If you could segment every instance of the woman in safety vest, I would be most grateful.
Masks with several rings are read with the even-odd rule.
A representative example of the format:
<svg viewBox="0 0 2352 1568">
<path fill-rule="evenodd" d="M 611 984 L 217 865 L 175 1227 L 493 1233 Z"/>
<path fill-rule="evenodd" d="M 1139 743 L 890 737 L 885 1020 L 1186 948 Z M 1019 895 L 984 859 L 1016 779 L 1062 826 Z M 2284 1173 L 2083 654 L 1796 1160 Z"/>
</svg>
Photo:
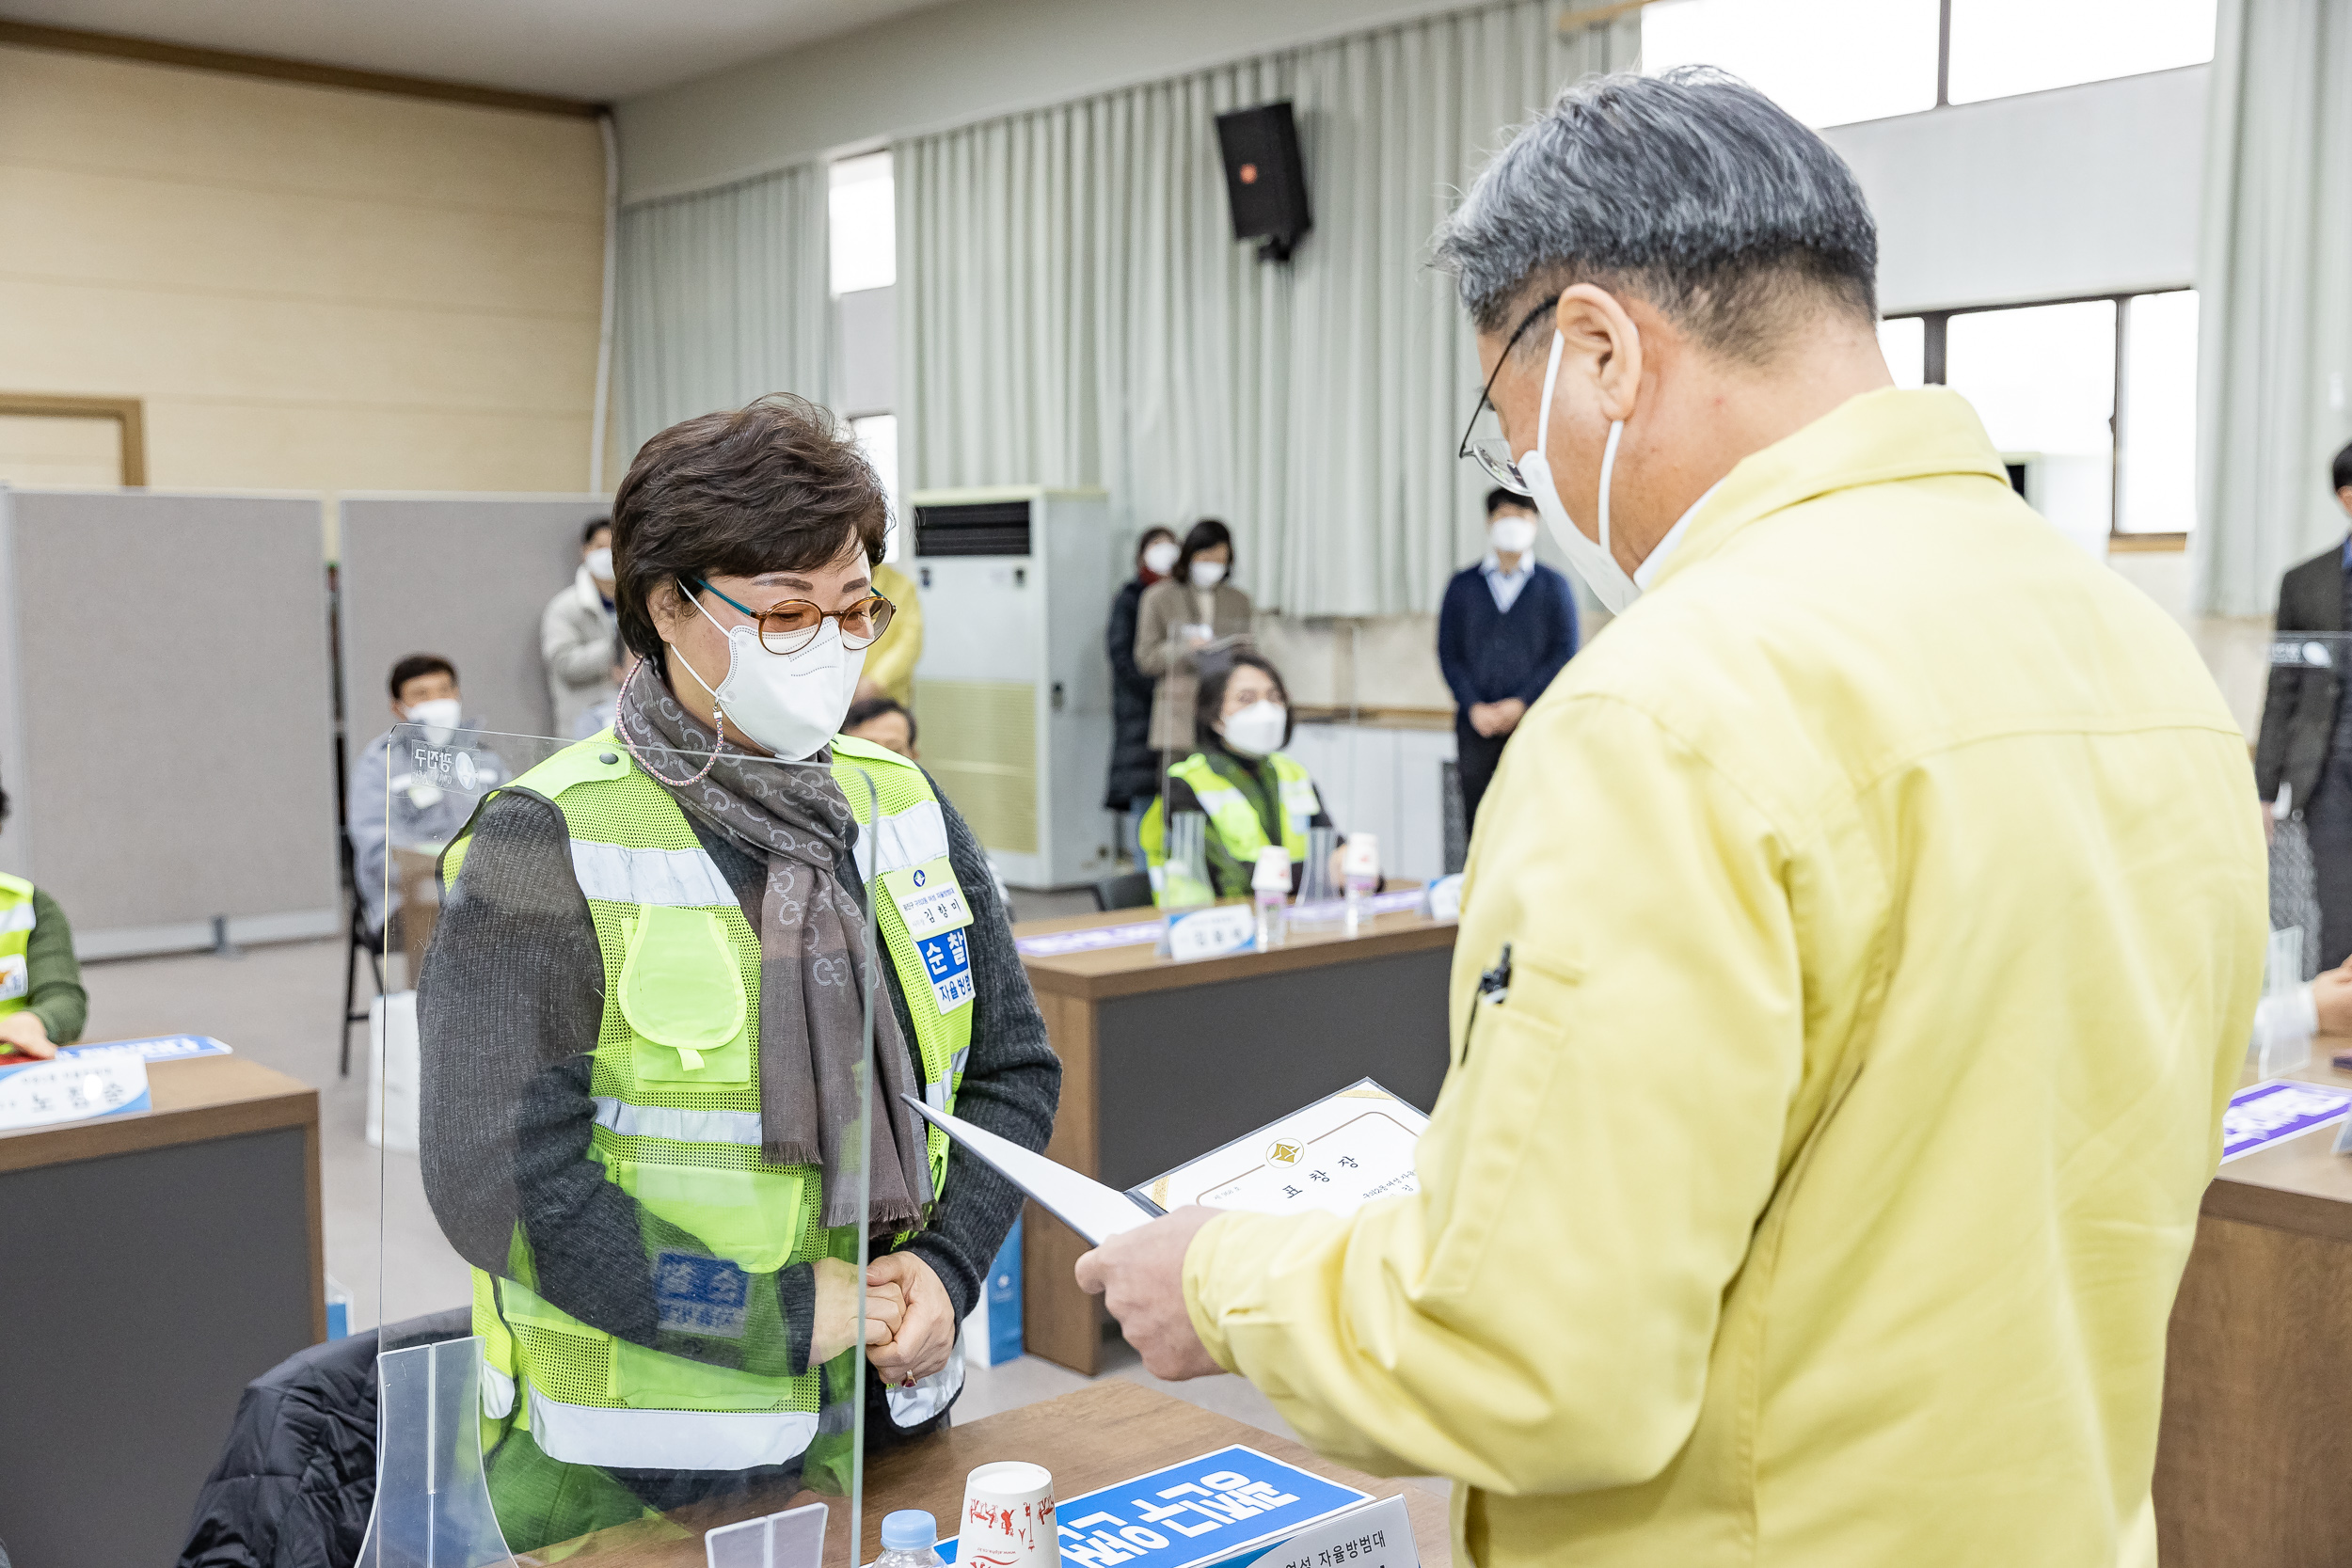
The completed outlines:
<svg viewBox="0 0 2352 1568">
<path fill-rule="evenodd" d="M 1166 856 L 1166 817 L 1172 812 L 1196 812 L 1205 815 L 1208 872 L 1218 897 L 1248 896 L 1260 850 L 1279 844 L 1288 850 L 1294 894 L 1303 879 L 1311 828 L 1333 826 L 1307 768 L 1279 749 L 1290 740 L 1292 726 L 1285 687 L 1274 666 L 1259 655 L 1243 653 L 1210 665 L 1200 674 L 1194 721 L 1197 750 L 1169 768 L 1166 792 L 1147 812 L 1140 835 L 1157 900 Z M 1341 855 L 1333 850 L 1329 873 L 1337 882 Z"/>
<path fill-rule="evenodd" d="M 956 1337 L 1019 1210 L 1019 1195 L 926 1127 L 900 1097 L 913 1095 L 1035 1149 L 1048 1138 L 1060 1076 L 977 840 L 916 763 L 837 734 L 868 649 L 894 613 L 871 584 L 888 520 L 882 484 L 850 438 L 813 404 L 780 395 L 673 426 L 643 447 L 614 499 L 615 615 L 632 664 L 609 730 L 560 751 L 487 800 L 443 861 L 444 908 L 420 986 L 423 1180 L 443 1231 L 474 1268 L 473 1331 L 481 1337 L 487 1481 L 509 1549 L 522 1551 L 712 1497 L 781 1508 L 800 1483 L 837 1491 L 846 1482 L 859 1348 L 868 1356 L 867 1441 L 892 1441 L 936 1426 L 961 1385 Z M 866 1003 L 875 1050 L 869 1141 L 861 1134 Z M 854 1260 L 862 1228 L 872 1252 L 862 1317 Z M 882 950 L 866 944 L 870 908 Z"/>
<path fill-rule="evenodd" d="M 58 1047 L 79 1040 L 88 1006 L 68 921 L 54 897 L 25 879 L 0 873 L 0 1064 L 55 1056 Z M 0 790 L 0 819 L 8 814 L 8 796 Z"/>
</svg>

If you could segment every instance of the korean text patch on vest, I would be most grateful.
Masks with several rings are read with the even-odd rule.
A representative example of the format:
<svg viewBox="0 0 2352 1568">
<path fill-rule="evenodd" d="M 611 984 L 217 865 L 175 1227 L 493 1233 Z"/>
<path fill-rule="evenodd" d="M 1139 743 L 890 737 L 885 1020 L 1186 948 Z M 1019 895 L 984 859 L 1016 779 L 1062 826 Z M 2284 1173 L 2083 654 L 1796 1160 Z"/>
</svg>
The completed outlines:
<svg viewBox="0 0 2352 1568">
<path fill-rule="evenodd" d="M 885 873 L 882 879 L 912 937 L 920 940 L 971 924 L 972 916 L 944 854 L 917 865 Z"/>
<path fill-rule="evenodd" d="M 944 1015 L 971 1003 L 974 992 L 967 931 L 960 927 L 916 942 L 939 1011 Z"/>
<path fill-rule="evenodd" d="M 707 1337 L 738 1338 L 743 1336 L 749 1302 L 750 1275 L 728 1260 L 688 1253 L 665 1251 L 658 1255 L 655 1272 L 656 1300 L 661 1330 Z"/>
</svg>

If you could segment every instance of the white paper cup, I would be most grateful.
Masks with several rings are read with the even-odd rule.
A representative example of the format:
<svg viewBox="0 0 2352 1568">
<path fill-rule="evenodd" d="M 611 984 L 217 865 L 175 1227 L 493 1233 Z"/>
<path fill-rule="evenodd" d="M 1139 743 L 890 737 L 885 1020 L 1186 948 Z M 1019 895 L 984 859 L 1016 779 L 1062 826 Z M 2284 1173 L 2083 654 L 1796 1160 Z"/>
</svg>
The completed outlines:
<svg viewBox="0 0 2352 1568">
<path fill-rule="evenodd" d="M 1001 1462 L 981 1465 L 969 1473 L 959 1530 L 958 1568 L 1058 1568 L 1060 1558 L 1050 1472 L 1037 1465 L 1022 1462 Z"/>
</svg>

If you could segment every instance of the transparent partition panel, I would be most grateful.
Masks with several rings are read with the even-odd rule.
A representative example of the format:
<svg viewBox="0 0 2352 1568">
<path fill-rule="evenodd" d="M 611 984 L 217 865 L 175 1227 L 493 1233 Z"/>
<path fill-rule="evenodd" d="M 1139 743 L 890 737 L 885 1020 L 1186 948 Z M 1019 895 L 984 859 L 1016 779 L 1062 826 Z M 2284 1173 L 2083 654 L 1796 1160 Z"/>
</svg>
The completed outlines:
<svg viewBox="0 0 2352 1568">
<path fill-rule="evenodd" d="M 371 1032 L 371 1137 L 380 1148 L 378 1491 L 369 1568 L 644 1554 L 701 1563 L 708 1532 L 821 1504 L 834 1557 L 874 1555 L 860 1494 L 866 1444 L 936 1418 L 961 1385 L 961 1346 L 929 1327 L 902 1240 L 923 1225 L 945 1175 L 946 1144 L 909 1102 L 948 1103 L 955 1068 L 941 1044 L 940 1007 L 970 988 L 968 953 L 937 896 L 955 885 L 938 814 L 914 768 L 831 752 L 790 763 L 711 742 L 667 699 L 585 741 L 495 733 L 467 722 L 397 724 L 362 761 L 380 771 L 385 807 L 357 856 L 380 902 L 393 990 Z M 806 1525 L 725 1538 L 803 1539 Z"/>
</svg>

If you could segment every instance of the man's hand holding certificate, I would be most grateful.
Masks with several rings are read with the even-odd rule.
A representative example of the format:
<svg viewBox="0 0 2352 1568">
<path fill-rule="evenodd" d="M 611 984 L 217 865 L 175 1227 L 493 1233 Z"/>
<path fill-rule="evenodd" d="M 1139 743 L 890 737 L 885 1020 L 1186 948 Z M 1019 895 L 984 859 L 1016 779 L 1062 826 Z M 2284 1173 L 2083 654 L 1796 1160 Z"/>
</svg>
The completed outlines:
<svg viewBox="0 0 2352 1568">
<path fill-rule="evenodd" d="M 1317 1210 L 1344 1215 L 1368 1201 L 1418 1192 L 1412 1154 L 1427 1117 L 1367 1078 L 1123 1194 L 908 1097 L 908 1103 L 1086 1238 L 1096 1248 L 1077 1260 L 1077 1284 L 1100 1295 L 1153 1375 L 1174 1381 L 1220 1371 L 1195 1334 L 1183 1304 L 1182 1276 L 1184 1255 L 1193 1236 L 1222 1210 L 1282 1213 Z"/>
</svg>

